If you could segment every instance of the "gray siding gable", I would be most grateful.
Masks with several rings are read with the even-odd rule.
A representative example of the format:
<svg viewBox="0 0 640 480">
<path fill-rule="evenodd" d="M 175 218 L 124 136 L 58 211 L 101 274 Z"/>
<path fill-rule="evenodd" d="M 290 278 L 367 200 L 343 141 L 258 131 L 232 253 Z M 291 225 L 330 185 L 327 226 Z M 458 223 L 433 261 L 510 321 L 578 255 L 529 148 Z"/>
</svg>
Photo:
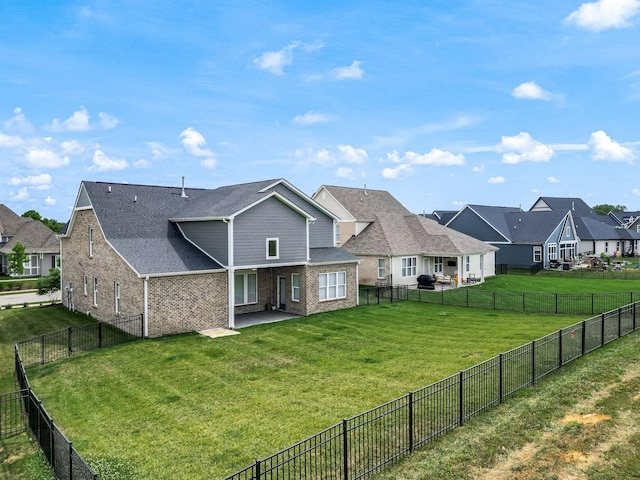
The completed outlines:
<svg viewBox="0 0 640 480">
<path fill-rule="evenodd" d="M 223 265 L 228 265 L 228 225 L 222 221 L 203 221 L 201 222 L 179 222 L 179 227 L 185 237 L 194 244 Z"/>
<path fill-rule="evenodd" d="M 494 228 L 481 218 L 473 211 L 468 208 L 466 208 L 447 224 L 448 227 L 470 236 L 486 242 L 505 242 L 508 240 Z"/>
<path fill-rule="evenodd" d="M 275 197 L 270 197 L 235 217 L 233 224 L 234 250 L 234 266 L 243 266 L 307 262 L 306 217 L 293 209 Z M 266 244 L 267 238 L 278 238 L 279 244 L 279 259 L 266 259 Z"/>
</svg>

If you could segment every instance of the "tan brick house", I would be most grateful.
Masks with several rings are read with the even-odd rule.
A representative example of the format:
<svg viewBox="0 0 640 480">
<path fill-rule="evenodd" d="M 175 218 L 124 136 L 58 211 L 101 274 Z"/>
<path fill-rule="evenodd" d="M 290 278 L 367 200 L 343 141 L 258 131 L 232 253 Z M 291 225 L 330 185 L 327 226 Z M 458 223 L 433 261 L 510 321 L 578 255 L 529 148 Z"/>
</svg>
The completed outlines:
<svg viewBox="0 0 640 480">
<path fill-rule="evenodd" d="M 480 281 L 495 274 L 495 257 L 496 247 L 450 228 L 441 225 L 434 221 L 412 213 L 387 191 L 323 185 L 314 194 L 312 198 L 337 216 L 336 244 L 360 258 L 359 280 L 361 284 L 370 285 L 381 282 L 403 285 L 416 285 L 418 275 L 428 274 L 450 278 L 459 284 L 470 278 Z"/>
<path fill-rule="evenodd" d="M 146 336 L 156 336 L 221 327 L 234 328 L 236 315 L 273 308 L 294 314 L 303 315 L 357 306 L 358 300 L 357 290 L 358 258 L 334 246 L 333 235 L 336 217 L 284 179 L 277 179 L 210 189 L 122 184 L 85 181 L 81 183 L 72 215 L 65 233 L 61 237 L 63 303 L 70 308 L 88 313 L 99 319 L 108 320 L 117 315 L 144 314 Z"/>
</svg>

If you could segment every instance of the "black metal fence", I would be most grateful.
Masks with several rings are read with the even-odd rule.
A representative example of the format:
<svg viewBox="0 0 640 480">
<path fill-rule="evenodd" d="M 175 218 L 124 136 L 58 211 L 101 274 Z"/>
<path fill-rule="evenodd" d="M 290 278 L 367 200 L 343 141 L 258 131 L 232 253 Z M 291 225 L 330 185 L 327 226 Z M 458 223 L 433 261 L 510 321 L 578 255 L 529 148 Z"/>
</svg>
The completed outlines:
<svg viewBox="0 0 640 480">
<path fill-rule="evenodd" d="M 640 292 L 584 293 L 519 293 L 487 291 L 475 288 L 455 288 L 444 290 L 410 290 L 407 295 L 407 299 L 428 303 L 507 311 L 548 314 L 585 315 L 594 315 L 600 312 L 612 310 L 622 305 L 626 305 L 640 300 Z"/>
<path fill-rule="evenodd" d="M 347 419 L 290 447 L 267 457 L 229 476 L 224 480 L 301 479 L 325 479 L 346 480 L 364 478 L 382 469 L 389 463 L 448 431 L 462 425 L 465 421 L 502 402 L 514 393 L 535 383 L 573 360 L 637 329 L 636 314 L 638 302 L 569 326 L 485 361 L 475 366 L 361 414 Z"/>
<path fill-rule="evenodd" d="M 0 438 L 18 434 L 26 430 L 25 414 L 22 406 L 25 398 L 28 392 L 24 390 L 0 394 Z"/>
<path fill-rule="evenodd" d="M 59 480 L 97 480 L 98 476 L 77 452 L 73 445 L 57 427 L 54 422 L 30 387 L 26 372 L 29 366 L 48 363 L 73 354 L 93 350 L 131 341 L 143 337 L 143 315 L 119 317 L 108 323 L 103 322 L 82 326 L 73 327 L 15 343 L 15 367 L 18 384 L 21 390 L 21 416 L 26 418 L 26 424 L 37 440 L 46 458 Z"/>
<path fill-rule="evenodd" d="M 390 303 L 407 300 L 409 299 L 409 286 L 396 285 L 394 286 L 386 284 L 385 285 L 371 286 L 359 286 L 360 305 L 369 305 L 385 303 Z"/>
</svg>

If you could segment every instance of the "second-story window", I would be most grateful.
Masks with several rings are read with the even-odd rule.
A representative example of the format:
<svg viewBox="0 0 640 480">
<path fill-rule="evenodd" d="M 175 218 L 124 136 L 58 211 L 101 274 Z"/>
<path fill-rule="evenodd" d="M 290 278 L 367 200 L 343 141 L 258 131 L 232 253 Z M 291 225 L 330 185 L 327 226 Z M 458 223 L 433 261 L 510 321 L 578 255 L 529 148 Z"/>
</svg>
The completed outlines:
<svg viewBox="0 0 640 480">
<path fill-rule="evenodd" d="M 93 233 L 93 229 L 91 226 L 88 231 L 89 245 L 89 256 L 93 256 L 94 252 L 94 244 Z"/>
<path fill-rule="evenodd" d="M 279 238 L 266 238 L 266 259 L 279 259 Z"/>
</svg>

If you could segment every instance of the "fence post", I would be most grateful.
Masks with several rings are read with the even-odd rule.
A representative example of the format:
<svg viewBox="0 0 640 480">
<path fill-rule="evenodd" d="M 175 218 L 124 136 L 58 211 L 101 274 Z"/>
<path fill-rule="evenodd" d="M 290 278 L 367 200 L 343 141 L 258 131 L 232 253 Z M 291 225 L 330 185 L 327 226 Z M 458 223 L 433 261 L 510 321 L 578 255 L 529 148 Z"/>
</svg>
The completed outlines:
<svg viewBox="0 0 640 480">
<path fill-rule="evenodd" d="M 414 423 L 413 414 L 413 392 L 409 392 L 408 395 L 409 409 L 408 413 L 409 427 L 409 435 L 408 439 L 409 443 L 409 452 L 413 452 L 414 436 L 413 428 Z"/>
<path fill-rule="evenodd" d="M 594 293 L 592 293 L 591 296 L 591 315 L 594 315 Z"/>
<path fill-rule="evenodd" d="M 555 313 L 558 314 L 558 295 L 556 292 L 555 297 Z"/>
<path fill-rule="evenodd" d="M 636 312 L 637 302 L 633 304 L 633 329 L 635 332 L 636 328 Z"/>
<path fill-rule="evenodd" d="M 499 355 L 499 402 L 503 404 L 503 355 L 501 352 Z"/>
<path fill-rule="evenodd" d="M 98 348 L 101 349 L 103 344 L 103 331 L 102 326 L 103 328 L 103 323 L 101 320 L 98 324 Z"/>
<path fill-rule="evenodd" d="M 602 313 L 601 316 L 601 346 L 604 346 L 605 342 L 605 318 L 606 318 L 604 313 Z"/>
<path fill-rule="evenodd" d="M 586 344 L 586 320 L 582 320 L 582 330 L 581 349 L 581 356 L 585 356 Z"/>
<path fill-rule="evenodd" d="M 463 392 L 464 394 L 463 387 L 463 371 L 460 371 L 459 374 L 459 425 L 462 426 L 464 422 L 464 409 Z"/>
<path fill-rule="evenodd" d="M 256 459 L 255 468 L 255 479 L 258 480 L 260 479 L 261 473 L 261 461 L 258 459 Z"/>
<path fill-rule="evenodd" d="M 563 365 L 563 333 L 562 329 L 559 329 L 558 333 L 559 337 L 559 359 L 558 366 L 560 369 Z"/>
<path fill-rule="evenodd" d="M 41 344 L 41 364 L 44 365 L 45 363 L 45 344 L 44 339 L 45 339 L 44 335 L 42 335 L 40 336 Z"/>
<path fill-rule="evenodd" d="M 71 356 L 72 354 L 72 326 L 68 327 L 68 356 Z"/>
<path fill-rule="evenodd" d="M 343 438 L 343 480 L 349 480 L 348 469 L 348 454 L 347 423 L 347 419 L 343 419 L 343 426 L 342 430 Z"/>
<path fill-rule="evenodd" d="M 621 327 L 622 309 L 620 306 L 618 309 L 618 333 L 617 338 L 619 338 L 622 336 L 621 333 Z"/>
<path fill-rule="evenodd" d="M 532 347 L 532 363 L 531 367 L 532 379 L 532 385 L 536 383 L 536 371 L 535 364 L 536 360 L 535 349 L 535 341 L 534 339 L 531 343 Z"/>
</svg>

